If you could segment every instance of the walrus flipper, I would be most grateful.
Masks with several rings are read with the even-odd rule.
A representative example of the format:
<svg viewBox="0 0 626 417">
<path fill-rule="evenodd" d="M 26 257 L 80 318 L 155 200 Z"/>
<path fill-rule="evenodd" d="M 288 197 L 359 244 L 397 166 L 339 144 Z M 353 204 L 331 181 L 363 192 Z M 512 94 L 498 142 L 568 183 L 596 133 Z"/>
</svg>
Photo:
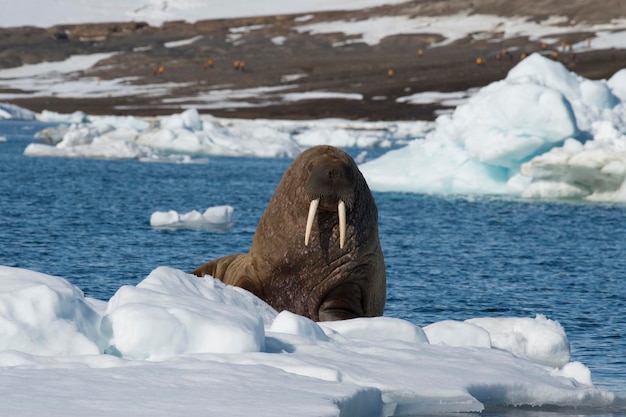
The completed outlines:
<svg viewBox="0 0 626 417">
<path fill-rule="evenodd" d="M 206 275 L 210 275 L 214 277 L 223 281 L 226 275 L 226 273 L 229 267 L 238 257 L 243 256 L 242 254 L 233 254 L 212 261 L 204 264 L 200 266 L 190 273 L 199 277 L 203 277 Z"/>
<path fill-rule="evenodd" d="M 248 256 L 247 254 L 233 254 L 212 261 L 200 266 L 190 273 L 194 275 L 201 277 L 208 275 L 220 280 L 226 284 L 240 287 L 247 290 L 262 298 L 261 290 L 249 276 L 248 267 L 246 263 Z"/>
</svg>

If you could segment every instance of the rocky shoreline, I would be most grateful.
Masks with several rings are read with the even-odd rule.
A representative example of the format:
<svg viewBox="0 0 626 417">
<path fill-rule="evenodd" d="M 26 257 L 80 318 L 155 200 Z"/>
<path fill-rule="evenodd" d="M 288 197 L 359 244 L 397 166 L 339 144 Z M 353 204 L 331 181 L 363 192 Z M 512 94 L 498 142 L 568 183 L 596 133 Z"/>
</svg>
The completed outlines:
<svg viewBox="0 0 626 417">
<path fill-rule="evenodd" d="M 308 15 L 286 15 L 200 21 L 195 23 L 167 22 L 158 28 L 139 22 L 55 26 L 51 28 L 0 28 L 0 69 L 44 62 L 60 61 L 74 55 L 115 52 L 86 71 L 69 75 L 75 78 L 90 76 L 97 83 L 124 78 L 127 86 L 164 86 L 155 93 L 76 97 L 19 93 L 19 89 L 0 85 L 0 94 L 14 94 L 6 101 L 35 111 L 50 110 L 65 113 L 81 110 L 91 114 L 146 115 L 170 114 L 189 107 L 196 107 L 200 112 L 229 117 L 301 119 L 336 117 L 351 119 L 384 120 L 432 120 L 442 104 L 410 104 L 396 99 L 415 93 L 429 91 L 451 92 L 480 87 L 504 77 L 523 55 L 538 52 L 548 55 L 553 54 L 571 70 L 590 79 L 608 78 L 626 65 L 626 49 L 575 51 L 564 46 L 583 41 L 593 34 L 585 32 L 561 33 L 552 44 L 542 45 L 540 41 L 521 37 L 500 40 L 470 36 L 445 45 L 432 47 L 443 39 L 437 34 L 392 35 L 373 45 L 356 41 L 354 35 L 331 33 L 315 34 L 294 30 L 295 24 L 370 18 L 382 15 L 431 15 L 456 13 L 474 3 L 458 0 L 453 2 L 419 1 L 358 11 L 317 13 Z M 591 13 L 582 2 L 577 1 L 559 10 L 574 22 L 583 16 L 595 22 L 610 22 L 615 16 L 626 15 L 625 4 L 616 3 L 617 10 L 606 10 L 605 14 Z M 272 100 L 261 94 L 255 100 L 254 89 L 297 93 L 330 92 L 358 97 L 354 99 L 329 96 L 294 101 Z M 245 101 L 234 98 L 228 106 L 205 106 L 198 97 L 217 91 L 251 91 Z M 494 9 L 498 14 L 514 16 L 524 13 L 523 5 L 510 5 L 509 9 Z M 473 13 L 484 13 L 490 1 L 481 1 L 474 5 Z M 234 62 L 243 62 L 243 68 L 235 69 Z M 559 1 L 554 0 L 549 3 L 557 8 Z"/>
</svg>

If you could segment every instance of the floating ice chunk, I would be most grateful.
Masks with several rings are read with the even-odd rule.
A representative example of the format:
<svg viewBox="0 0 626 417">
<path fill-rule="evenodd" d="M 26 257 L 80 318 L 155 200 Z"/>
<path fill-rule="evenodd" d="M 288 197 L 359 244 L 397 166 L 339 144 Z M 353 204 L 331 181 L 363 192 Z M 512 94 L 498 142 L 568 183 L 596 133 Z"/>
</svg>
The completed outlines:
<svg viewBox="0 0 626 417">
<path fill-rule="evenodd" d="M 570 358 L 569 342 L 563 328 L 558 322 L 548 319 L 542 315 L 537 315 L 535 319 L 525 318 L 478 318 L 467 320 L 467 322 L 483 328 L 490 334 L 493 347 L 511 352 L 516 355 L 540 364 L 555 367 L 561 367 L 568 363 Z"/>
<path fill-rule="evenodd" d="M 173 210 L 165 212 L 160 212 L 158 211 L 151 214 L 150 221 L 150 225 L 153 227 L 169 227 L 173 225 L 176 225 L 180 223 L 180 217 L 179 213 Z"/>
<path fill-rule="evenodd" d="M 265 341 L 264 322 L 260 314 L 255 313 L 239 293 L 228 289 L 221 282 L 211 278 L 199 278 L 177 270 L 163 267 L 156 269 L 143 281 L 135 287 L 127 286 L 120 288 L 109 302 L 103 325 L 108 331 L 110 338 L 109 352 L 126 358 L 158 360 L 173 356 L 190 353 L 214 352 L 223 353 L 258 352 L 263 350 Z"/>
<path fill-rule="evenodd" d="M 491 339 L 489 333 L 484 329 L 474 324 L 452 320 L 446 320 L 427 325 L 424 330 L 431 344 L 444 344 L 450 346 L 467 346 L 491 348 Z"/>
<path fill-rule="evenodd" d="M 232 216 L 234 211 L 234 207 L 227 205 L 218 206 L 212 207 L 207 208 L 203 214 L 203 218 L 207 220 L 209 223 L 216 224 L 230 224 L 232 220 Z"/>
<path fill-rule="evenodd" d="M 100 336 L 99 329 L 101 317 L 86 300 L 82 292 L 64 279 L 22 269 L 0 266 L 0 351 L 10 349 L 36 355 L 84 355 L 101 353 L 104 347 L 104 342 Z"/>
<path fill-rule="evenodd" d="M 188 229 L 197 230 L 201 229 L 212 230 L 226 230 L 233 226 L 232 218 L 234 211 L 234 207 L 227 205 L 208 207 L 203 213 L 193 210 L 190 212 L 181 214 L 173 210 L 165 212 L 153 212 L 150 218 L 150 224 L 152 227 L 177 229 Z"/>
</svg>

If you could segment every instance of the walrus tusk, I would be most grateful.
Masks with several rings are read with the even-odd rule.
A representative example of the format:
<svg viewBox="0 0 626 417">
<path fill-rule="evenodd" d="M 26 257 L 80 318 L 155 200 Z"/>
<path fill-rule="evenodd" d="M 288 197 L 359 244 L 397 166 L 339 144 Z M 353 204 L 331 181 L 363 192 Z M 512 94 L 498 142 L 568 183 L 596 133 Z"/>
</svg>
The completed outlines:
<svg viewBox="0 0 626 417">
<path fill-rule="evenodd" d="M 308 215 L 306 226 L 305 237 L 305 246 L 308 246 L 308 244 L 313 223 L 314 218 L 319 204 L 320 199 L 318 198 L 313 200 L 312 200 L 310 204 Z"/>
<path fill-rule="evenodd" d="M 343 249 L 345 243 L 346 225 L 346 212 L 345 203 L 340 199 L 338 205 L 339 229 L 340 248 Z M 318 198 L 311 201 L 308 214 L 305 233 L 305 246 L 308 246 L 309 241 L 313 223 L 319 204 L 320 199 Z"/>
<path fill-rule="evenodd" d="M 338 207 L 339 226 L 340 248 L 343 249 L 345 241 L 346 223 L 346 214 L 345 203 L 341 200 L 339 200 Z"/>
</svg>

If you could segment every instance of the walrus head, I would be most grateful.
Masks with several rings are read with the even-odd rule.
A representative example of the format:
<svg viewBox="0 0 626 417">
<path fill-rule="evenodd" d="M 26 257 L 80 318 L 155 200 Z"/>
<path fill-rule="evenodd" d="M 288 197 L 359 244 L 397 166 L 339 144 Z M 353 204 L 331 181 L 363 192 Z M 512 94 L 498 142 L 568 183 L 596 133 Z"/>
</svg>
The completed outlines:
<svg viewBox="0 0 626 417">
<path fill-rule="evenodd" d="M 353 159 L 346 152 L 331 146 L 316 146 L 305 151 L 295 159 L 283 176 L 257 226 L 249 253 L 232 255 L 215 260 L 199 267 L 193 273 L 199 276 L 209 274 L 228 284 L 244 288 L 261 298 L 277 310 L 287 310 L 319 321 L 381 315 L 384 309 L 386 278 L 384 260 L 378 235 L 377 208 L 366 182 Z"/>
<path fill-rule="evenodd" d="M 345 161 L 335 156 L 330 157 L 309 163 L 308 168 L 309 175 L 306 185 L 306 193 L 307 199 L 310 203 L 305 232 L 305 247 L 308 245 L 315 216 L 318 210 L 334 211 L 338 213 L 340 240 L 340 248 L 344 248 L 346 229 L 346 208 L 352 209 L 355 197 L 355 177 L 353 167 Z"/>
</svg>

